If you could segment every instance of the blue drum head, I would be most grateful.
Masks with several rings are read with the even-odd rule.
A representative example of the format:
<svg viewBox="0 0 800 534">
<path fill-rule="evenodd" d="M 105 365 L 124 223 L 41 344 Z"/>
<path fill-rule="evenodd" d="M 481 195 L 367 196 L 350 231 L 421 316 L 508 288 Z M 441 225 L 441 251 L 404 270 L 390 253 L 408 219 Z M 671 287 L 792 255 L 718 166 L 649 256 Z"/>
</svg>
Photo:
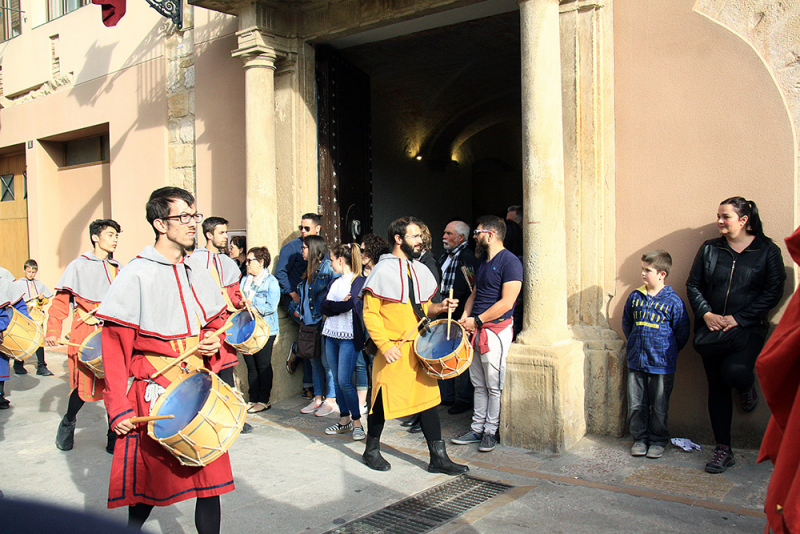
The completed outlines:
<svg viewBox="0 0 800 534">
<path fill-rule="evenodd" d="M 206 373 L 197 373 L 185 379 L 169 393 L 168 397 L 163 401 L 156 415 L 174 415 L 174 418 L 154 421 L 154 433 L 157 439 L 169 438 L 185 428 L 200 411 L 208 398 L 213 384 L 212 378 Z"/>
<path fill-rule="evenodd" d="M 245 342 L 252 336 L 255 326 L 255 322 L 247 311 L 243 311 L 237 313 L 229 319 L 233 325 L 227 332 L 227 338 L 229 343 L 234 344 L 240 344 Z"/>
<path fill-rule="evenodd" d="M 82 344 L 89 348 L 79 348 L 79 357 L 81 361 L 88 362 L 102 356 L 101 330 L 98 330 L 89 335 Z"/>
<path fill-rule="evenodd" d="M 440 359 L 446 357 L 456 351 L 461 343 L 463 335 L 463 330 L 453 323 L 442 322 L 432 325 L 429 332 L 427 329 L 422 332 L 416 341 L 416 351 L 422 358 L 429 359 Z M 447 341 L 447 329 L 449 325 L 450 331 L 450 339 Z"/>
</svg>

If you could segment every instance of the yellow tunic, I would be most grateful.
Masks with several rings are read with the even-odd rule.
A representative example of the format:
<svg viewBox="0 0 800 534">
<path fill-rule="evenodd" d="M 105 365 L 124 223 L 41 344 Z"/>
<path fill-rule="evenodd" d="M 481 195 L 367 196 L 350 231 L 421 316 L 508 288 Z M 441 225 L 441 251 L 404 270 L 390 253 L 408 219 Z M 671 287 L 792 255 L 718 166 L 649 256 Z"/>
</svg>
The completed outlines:
<svg viewBox="0 0 800 534">
<path fill-rule="evenodd" d="M 428 375 L 418 358 L 413 353 L 413 334 L 401 349 L 402 357 L 393 363 L 388 365 L 382 353 L 390 347 L 398 345 L 400 341 L 418 322 L 410 303 L 403 304 L 380 299 L 365 290 L 363 315 L 366 328 L 378 348 L 374 358 L 372 378 L 373 382 L 372 403 L 373 406 L 379 391 L 382 395 L 385 418 L 389 419 L 401 417 L 417 413 L 440 404 L 439 388 L 436 380 Z M 427 302 L 421 306 L 427 312 Z"/>
</svg>

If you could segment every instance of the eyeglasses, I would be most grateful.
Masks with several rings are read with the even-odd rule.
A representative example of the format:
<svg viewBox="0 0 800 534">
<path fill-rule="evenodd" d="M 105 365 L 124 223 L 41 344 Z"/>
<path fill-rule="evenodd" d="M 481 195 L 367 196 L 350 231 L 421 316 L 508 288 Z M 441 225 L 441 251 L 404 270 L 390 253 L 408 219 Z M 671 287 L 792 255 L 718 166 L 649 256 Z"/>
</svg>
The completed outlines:
<svg viewBox="0 0 800 534">
<path fill-rule="evenodd" d="M 405 238 L 409 240 L 422 240 L 422 236 L 423 237 L 421 234 L 418 234 L 414 235 L 406 235 Z"/>
<path fill-rule="evenodd" d="M 255 258 L 247 258 L 246 261 L 249 262 L 258 262 L 259 260 Z"/>
<path fill-rule="evenodd" d="M 179 215 L 170 216 L 159 218 L 162 220 L 170 220 L 174 219 L 179 221 L 181 225 L 182 224 L 188 224 L 193 218 L 196 223 L 202 222 L 204 216 L 199 213 L 192 214 L 182 213 Z"/>
<path fill-rule="evenodd" d="M 298 228 L 301 232 L 303 231 L 310 232 L 312 228 L 311 226 L 307 226 L 299 225 Z"/>
<path fill-rule="evenodd" d="M 481 234 L 482 233 L 494 233 L 497 231 L 493 230 L 479 229 L 475 229 L 473 232 L 473 236 L 477 236 Z"/>
</svg>

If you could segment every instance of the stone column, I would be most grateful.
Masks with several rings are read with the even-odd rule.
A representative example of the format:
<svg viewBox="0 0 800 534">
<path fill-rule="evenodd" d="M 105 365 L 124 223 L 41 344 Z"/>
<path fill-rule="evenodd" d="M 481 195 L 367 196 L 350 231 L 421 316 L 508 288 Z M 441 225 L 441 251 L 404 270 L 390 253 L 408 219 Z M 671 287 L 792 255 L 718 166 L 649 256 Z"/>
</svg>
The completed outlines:
<svg viewBox="0 0 800 534">
<path fill-rule="evenodd" d="M 525 307 L 523 329 L 509 355 L 503 401 L 501 427 L 505 443 L 537 449 L 565 450 L 585 434 L 583 353 L 581 344 L 572 340 L 567 321 L 566 252 L 561 62 L 558 0 L 518 0 L 521 12 L 523 177 L 524 189 L 524 214 L 523 229 L 525 241 L 523 294 Z"/>
<path fill-rule="evenodd" d="M 263 36 L 256 28 L 238 32 L 240 48 L 232 53 L 234 57 L 239 57 L 244 61 L 245 77 L 245 105 L 246 109 L 245 124 L 246 178 L 246 225 L 248 246 L 267 246 L 273 254 L 279 249 L 277 235 L 277 216 L 276 204 L 277 186 L 275 131 L 275 97 L 274 86 L 275 64 L 277 57 L 276 51 L 263 43 Z"/>
</svg>

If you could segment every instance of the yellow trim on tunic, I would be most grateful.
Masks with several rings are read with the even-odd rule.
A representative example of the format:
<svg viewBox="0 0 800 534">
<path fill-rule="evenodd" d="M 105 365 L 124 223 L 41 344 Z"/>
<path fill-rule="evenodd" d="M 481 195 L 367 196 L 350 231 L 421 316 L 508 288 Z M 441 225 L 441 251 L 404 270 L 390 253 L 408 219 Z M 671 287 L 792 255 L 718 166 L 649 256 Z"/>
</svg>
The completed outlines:
<svg viewBox="0 0 800 534">
<path fill-rule="evenodd" d="M 378 392 L 382 391 L 382 396 L 385 418 L 390 419 L 411 415 L 439 405 L 441 400 L 437 380 L 427 374 L 419 359 L 413 353 L 413 335 L 401 348 L 402 357 L 391 364 L 387 364 L 382 352 L 392 346 L 396 346 L 406 333 L 416 326 L 418 321 L 410 304 L 397 303 L 380 299 L 365 290 L 363 315 L 365 327 L 378 348 L 373 365 L 373 375 L 372 405 L 374 405 Z M 427 303 L 422 305 L 427 312 Z"/>
</svg>

